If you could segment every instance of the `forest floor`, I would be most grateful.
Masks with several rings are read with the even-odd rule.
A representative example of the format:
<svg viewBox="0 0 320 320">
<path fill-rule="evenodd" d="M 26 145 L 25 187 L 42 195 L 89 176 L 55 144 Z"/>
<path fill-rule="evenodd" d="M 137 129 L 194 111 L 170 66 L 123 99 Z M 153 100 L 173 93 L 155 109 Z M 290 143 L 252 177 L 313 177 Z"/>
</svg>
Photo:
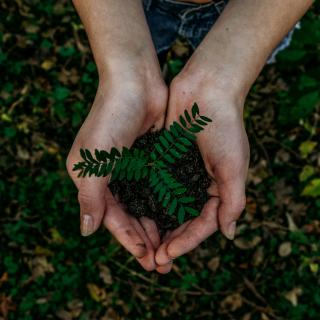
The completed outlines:
<svg viewBox="0 0 320 320">
<path fill-rule="evenodd" d="M 176 260 L 172 272 L 164 276 L 143 271 L 137 262 L 103 229 L 88 238 L 81 237 L 79 231 L 79 210 L 76 190 L 66 171 L 65 160 L 74 138 L 92 103 L 97 85 L 97 73 L 82 25 L 70 1 L 17 1 L 1 0 L 0 5 L 0 286 L 0 319 L 23 320 L 48 319 L 101 319 L 187 319 L 293 320 L 320 319 L 320 150 L 319 145 L 320 123 L 320 11 L 315 7 L 301 20 L 301 29 L 295 32 L 291 46 L 277 56 L 277 63 L 266 66 L 252 88 L 246 102 L 245 123 L 251 146 L 251 158 L 247 191 L 247 206 L 238 225 L 236 239 L 229 242 L 218 232 L 194 251 Z M 178 42 L 165 57 L 164 71 L 169 80 L 181 69 L 191 52 L 183 43 Z"/>
</svg>

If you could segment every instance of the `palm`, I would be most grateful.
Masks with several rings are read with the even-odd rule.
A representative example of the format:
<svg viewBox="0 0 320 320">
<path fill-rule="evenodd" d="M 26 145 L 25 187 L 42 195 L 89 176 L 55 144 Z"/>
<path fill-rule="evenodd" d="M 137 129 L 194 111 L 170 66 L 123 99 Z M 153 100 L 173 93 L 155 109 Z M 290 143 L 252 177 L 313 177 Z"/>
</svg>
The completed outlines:
<svg viewBox="0 0 320 320">
<path fill-rule="evenodd" d="M 221 231 L 229 238 L 234 238 L 230 229 L 239 216 L 243 209 L 245 202 L 245 182 L 248 168 L 249 154 L 249 147 L 246 133 L 243 124 L 241 115 L 233 111 L 228 112 L 228 110 L 236 110 L 235 106 L 228 106 L 227 101 L 220 100 L 215 97 L 213 98 L 193 92 L 189 95 L 184 93 L 183 96 L 174 96 L 168 115 L 166 123 L 167 128 L 172 121 L 176 120 L 177 117 L 186 106 L 190 106 L 196 101 L 199 105 L 201 113 L 209 117 L 214 121 L 198 134 L 197 141 L 207 171 L 212 180 L 208 192 L 211 197 L 204 206 L 199 217 L 189 221 L 170 233 L 159 248 L 156 254 L 156 260 L 159 265 L 166 263 L 171 259 L 184 254 L 196 247 L 220 227 Z"/>
<path fill-rule="evenodd" d="M 109 177 L 105 178 L 92 177 L 78 178 L 76 172 L 72 171 L 73 164 L 82 161 L 79 152 L 80 148 L 110 150 L 112 146 L 120 149 L 124 146 L 130 147 L 136 138 L 143 134 L 152 127 L 159 129 L 163 126 L 166 97 L 156 100 L 161 102 L 156 105 L 149 104 L 142 99 L 136 99 L 139 95 L 138 90 L 134 88 L 129 89 L 124 96 L 118 89 L 109 86 L 106 90 L 99 89 L 89 115 L 82 126 L 74 142 L 68 157 L 67 163 L 68 171 L 79 191 L 79 198 L 81 215 L 89 213 L 94 217 L 94 230 L 98 228 L 102 221 L 106 227 L 128 251 L 134 255 L 145 269 L 150 270 L 155 269 L 154 254 L 160 242 L 159 234 L 155 223 L 151 220 L 146 218 L 136 219 L 126 212 L 123 206 L 112 194 L 107 185 Z M 134 93 L 131 97 L 130 91 Z"/>
</svg>

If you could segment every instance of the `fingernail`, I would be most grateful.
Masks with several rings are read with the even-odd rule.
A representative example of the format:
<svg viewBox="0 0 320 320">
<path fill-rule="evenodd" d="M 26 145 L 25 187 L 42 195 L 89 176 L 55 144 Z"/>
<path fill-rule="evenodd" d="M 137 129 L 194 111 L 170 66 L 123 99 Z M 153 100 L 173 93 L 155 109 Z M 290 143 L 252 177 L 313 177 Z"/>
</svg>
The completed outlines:
<svg viewBox="0 0 320 320">
<path fill-rule="evenodd" d="M 177 259 L 175 257 L 171 257 L 169 254 L 168 257 L 171 262 L 173 262 L 173 260 Z"/>
<path fill-rule="evenodd" d="M 87 214 L 83 214 L 81 218 L 81 232 L 82 236 L 88 236 L 92 234 L 94 232 L 93 227 L 93 219 L 91 215 Z"/>
<path fill-rule="evenodd" d="M 236 228 L 236 221 L 234 221 L 230 223 L 227 229 L 226 236 L 229 240 L 234 240 L 235 236 Z"/>
</svg>

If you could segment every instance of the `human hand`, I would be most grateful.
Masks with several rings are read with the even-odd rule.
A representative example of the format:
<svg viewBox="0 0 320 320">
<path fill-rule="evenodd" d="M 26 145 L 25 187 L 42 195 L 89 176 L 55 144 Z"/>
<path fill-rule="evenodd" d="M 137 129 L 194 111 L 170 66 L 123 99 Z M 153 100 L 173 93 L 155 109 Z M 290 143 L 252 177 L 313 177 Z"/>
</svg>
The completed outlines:
<svg viewBox="0 0 320 320">
<path fill-rule="evenodd" d="M 160 265 L 166 265 L 173 259 L 182 255 L 192 250 L 219 228 L 227 238 L 233 239 L 235 234 L 236 222 L 244 208 L 246 203 L 245 192 L 245 184 L 249 162 L 249 146 L 242 118 L 243 103 L 244 99 L 239 95 L 233 93 L 232 86 L 224 90 L 214 78 L 210 76 L 202 77 L 193 70 L 193 72 L 183 72 L 174 79 L 170 87 L 170 96 L 166 122 L 166 128 L 182 114 L 185 108 L 191 108 L 195 101 L 200 109 L 200 114 L 204 114 L 213 120 L 205 129 L 197 134 L 197 142 L 207 171 L 212 180 L 211 184 L 207 191 L 211 197 L 202 210 L 200 216 L 186 222 L 175 230 L 168 233 L 156 254 L 156 263 Z"/>
<path fill-rule="evenodd" d="M 81 160 L 79 148 L 110 150 L 112 146 L 120 149 L 124 146 L 130 147 L 136 138 L 140 136 L 153 127 L 152 131 L 161 129 L 163 125 L 167 101 L 167 89 L 161 77 L 160 72 L 154 72 L 151 78 L 147 77 L 149 73 L 142 70 L 143 66 L 139 65 L 139 71 L 134 70 L 133 63 L 125 67 L 122 61 L 122 67 L 116 68 L 114 63 L 112 64 L 113 70 L 104 75 L 106 81 L 102 81 L 99 85 L 93 105 L 86 119 L 76 137 L 67 159 L 67 169 L 78 190 L 78 198 L 80 206 L 81 226 L 82 235 L 87 236 L 95 232 L 103 220 L 104 225 L 127 250 L 132 253 L 146 270 L 155 270 L 154 254 L 160 243 L 159 233 L 154 221 L 145 217 L 137 219 L 130 215 L 112 194 L 107 185 L 111 177 L 101 178 L 95 177 L 77 178 L 77 172 L 72 171 L 73 165 Z"/>
</svg>

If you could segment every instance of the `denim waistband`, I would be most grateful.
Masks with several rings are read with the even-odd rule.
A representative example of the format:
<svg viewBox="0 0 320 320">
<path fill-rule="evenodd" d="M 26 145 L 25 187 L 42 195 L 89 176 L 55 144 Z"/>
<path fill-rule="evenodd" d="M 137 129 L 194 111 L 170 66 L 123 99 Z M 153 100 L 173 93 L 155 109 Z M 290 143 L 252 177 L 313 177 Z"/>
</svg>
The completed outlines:
<svg viewBox="0 0 320 320">
<path fill-rule="evenodd" d="M 218 10 L 218 12 L 220 8 L 221 12 L 225 6 L 227 1 L 225 0 L 216 0 L 201 4 L 198 3 L 186 2 L 175 0 L 143 0 L 145 8 L 149 10 L 152 4 L 155 3 L 159 6 L 166 11 L 169 10 L 174 14 L 186 15 L 187 14 L 196 11 L 201 11 L 206 10 L 209 8 L 207 7 L 215 6 Z"/>
</svg>

